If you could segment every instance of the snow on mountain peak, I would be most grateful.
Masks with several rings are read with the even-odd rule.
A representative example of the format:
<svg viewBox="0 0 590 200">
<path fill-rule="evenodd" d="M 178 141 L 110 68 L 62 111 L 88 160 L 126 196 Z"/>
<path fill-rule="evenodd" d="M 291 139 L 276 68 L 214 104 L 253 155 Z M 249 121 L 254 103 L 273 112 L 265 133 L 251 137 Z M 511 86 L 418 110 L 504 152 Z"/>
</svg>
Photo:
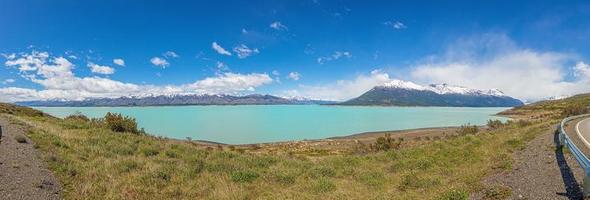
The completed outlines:
<svg viewBox="0 0 590 200">
<path fill-rule="evenodd" d="M 395 79 L 382 85 L 384 86 L 393 88 L 410 89 L 419 90 L 423 90 L 427 89 L 425 87 L 414 83 L 409 81 L 404 81 L 396 79 Z"/>
<path fill-rule="evenodd" d="M 482 90 L 474 89 L 461 86 L 451 85 L 445 83 L 441 84 L 431 84 L 427 86 L 423 86 L 409 81 L 404 81 L 395 79 L 382 85 L 384 87 L 405 89 L 427 91 L 431 91 L 440 94 L 456 94 L 475 95 L 479 95 L 502 96 L 506 95 L 498 89 Z"/>
</svg>

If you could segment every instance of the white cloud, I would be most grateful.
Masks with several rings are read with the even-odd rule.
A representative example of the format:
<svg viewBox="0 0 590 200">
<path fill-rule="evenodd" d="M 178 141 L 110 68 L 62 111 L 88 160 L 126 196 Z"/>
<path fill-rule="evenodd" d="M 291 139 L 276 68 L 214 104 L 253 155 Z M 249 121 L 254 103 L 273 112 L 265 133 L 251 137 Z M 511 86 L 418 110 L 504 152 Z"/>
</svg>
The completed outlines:
<svg viewBox="0 0 590 200">
<path fill-rule="evenodd" d="M 296 80 L 295 81 L 299 80 L 301 75 L 297 72 L 291 72 L 288 74 L 288 78 L 292 80 Z"/>
<path fill-rule="evenodd" d="M 399 21 L 388 21 L 383 23 L 384 25 L 389 26 L 395 29 L 403 29 L 407 28 L 407 26 L 401 22 Z"/>
<path fill-rule="evenodd" d="M 168 67 L 170 64 L 167 60 L 159 57 L 154 57 L 150 59 L 150 62 L 154 65 L 159 67 L 164 68 Z"/>
<path fill-rule="evenodd" d="M 90 68 L 92 73 L 102 74 L 106 75 L 115 73 L 115 69 L 111 67 L 107 66 L 102 66 L 91 62 L 86 65 Z"/>
<path fill-rule="evenodd" d="M 456 44 L 450 46 L 446 53 L 441 56 L 433 56 L 421 64 L 416 65 L 411 72 L 412 77 L 419 81 L 431 83 L 446 83 L 476 88 L 498 88 L 506 94 L 524 100 L 533 101 L 543 99 L 547 97 L 569 95 L 590 91 L 590 79 L 588 66 L 581 61 L 572 69 L 578 80 L 567 80 L 566 76 L 571 68 L 568 64 L 575 60 L 576 56 L 570 54 L 555 52 L 540 52 L 528 49 L 520 48 L 506 36 L 502 34 L 488 34 L 480 37 L 459 40 Z"/>
<path fill-rule="evenodd" d="M 120 66 L 125 66 L 125 61 L 123 59 L 119 58 L 115 59 L 113 59 L 113 63 Z"/>
<path fill-rule="evenodd" d="M 573 69 L 574 75 L 575 76 L 579 78 L 586 79 L 590 79 L 590 66 L 587 64 L 583 62 L 578 62 L 574 67 Z"/>
<path fill-rule="evenodd" d="M 368 75 L 363 74 L 358 76 L 352 80 L 339 80 L 334 83 L 322 85 L 308 86 L 310 85 L 300 85 L 298 89 L 283 91 L 284 96 L 290 96 L 305 97 L 313 99 L 344 101 L 358 96 L 374 87 L 391 81 L 388 74 L 378 70 L 374 70 Z"/>
<path fill-rule="evenodd" d="M 216 42 L 213 42 L 212 44 L 212 48 L 218 53 L 224 55 L 231 56 L 232 54 L 228 51 L 226 50 Z"/>
<path fill-rule="evenodd" d="M 280 75 L 280 72 L 277 70 L 273 70 L 272 73 L 273 75 L 278 76 Z"/>
<path fill-rule="evenodd" d="M 6 84 L 13 83 L 17 80 L 13 79 L 4 79 L 6 80 L 2 81 L 2 84 Z"/>
<path fill-rule="evenodd" d="M 176 58 L 180 56 L 176 53 L 172 51 L 168 51 L 164 53 L 163 52 L 163 56 L 167 58 Z"/>
<path fill-rule="evenodd" d="M 245 45 L 243 44 L 241 44 L 233 48 L 233 51 L 237 54 L 238 58 L 242 59 L 259 53 L 259 50 L 255 48 L 256 49 L 251 49 Z"/>
<path fill-rule="evenodd" d="M 11 67 L 18 66 L 19 71 L 23 72 L 28 71 L 35 71 L 42 65 L 47 61 L 48 57 L 49 56 L 47 52 L 42 52 L 34 51 L 30 54 L 26 54 L 17 59 L 15 59 L 15 55 L 11 54 L 11 55 L 5 58 L 9 59 L 5 62 L 5 65 Z M 12 56 L 12 59 L 8 58 Z"/>
<path fill-rule="evenodd" d="M 288 30 L 288 27 L 284 25 L 280 22 L 278 21 L 276 21 L 272 23 L 268 26 L 276 30 Z"/>
<path fill-rule="evenodd" d="M 211 77 L 201 80 L 189 85 L 188 88 L 192 89 L 200 93 L 204 93 L 223 94 L 240 92 L 245 91 L 254 91 L 256 87 L 271 83 L 273 79 L 267 74 L 261 74 L 257 73 L 245 74 L 229 73 L 229 72 L 220 75 L 216 77 Z"/>
<path fill-rule="evenodd" d="M 317 58 L 317 62 L 320 64 L 324 64 L 326 62 L 340 59 L 341 58 L 351 58 L 352 56 L 352 54 L 350 52 L 346 51 L 337 51 L 332 54 L 333 55 L 322 57 Z"/>
<path fill-rule="evenodd" d="M 36 89 L 12 87 L 0 88 L 0 101 L 7 102 L 56 99 L 79 100 L 86 98 L 112 97 L 129 96 L 133 95 L 137 96 L 175 94 L 220 94 L 233 93 L 238 94 L 242 92 L 254 91 L 258 87 L 272 83 L 272 79 L 266 74 L 253 73 L 249 74 L 227 73 L 223 73 L 187 84 L 177 85 L 168 85 L 160 86 L 141 84 L 127 83 L 106 78 L 96 77 L 78 77 L 72 71 L 74 65 L 66 59 L 62 57 L 50 57 L 47 52 L 33 52 L 29 54 L 25 53 L 6 62 L 6 66 L 18 69 L 21 75 L 32 82 L 41 85 L 42 89 Z"/>
</svg>

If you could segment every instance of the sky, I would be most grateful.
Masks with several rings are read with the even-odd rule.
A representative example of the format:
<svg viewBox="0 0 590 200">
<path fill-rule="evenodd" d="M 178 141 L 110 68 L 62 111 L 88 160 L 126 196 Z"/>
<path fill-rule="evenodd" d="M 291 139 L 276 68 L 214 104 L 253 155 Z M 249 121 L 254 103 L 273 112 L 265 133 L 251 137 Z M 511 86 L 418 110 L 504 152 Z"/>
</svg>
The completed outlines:
<svg viewBox="0 0 590 200">
<path fill-rule="evenodd" d="M 328 100 L 346 100 L 357 96 L 375 86 L 397 79 L 421 84 L 444 83 L 480 89 L 499 89 L 507 95 L 527 101 L 532 101 L 590 91 L 590 3 L 582 1 L 349 1 L 308 0 L 288 1 L 152 1 L 2 0 L 0 6 L 0 101 L 7 102 L 56 99 L 76 100 L 88 98 L 180 94 L 270 94 L 285 97 L 303 97 Z"/>
</svg>

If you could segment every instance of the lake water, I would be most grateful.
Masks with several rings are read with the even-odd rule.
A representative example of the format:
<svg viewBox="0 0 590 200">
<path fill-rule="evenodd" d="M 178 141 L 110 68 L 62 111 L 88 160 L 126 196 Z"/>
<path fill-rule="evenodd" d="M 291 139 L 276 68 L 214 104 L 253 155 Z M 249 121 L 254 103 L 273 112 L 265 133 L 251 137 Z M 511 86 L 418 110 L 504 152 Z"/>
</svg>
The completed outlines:
<svg viewBox="0 0 590 200">
<path fill-rule="evenodd" d="M 148 133 L 172 138 L 183 139 L 190 137 L 195 140 L 205 140 L 233 144 L 239 144 L 325 138 L 372 131 L 399 130 L 430 127 L 457 126 L 468 123 L 476 125 L 484 125 L 488 119 L 504 119 L 493 115 L 507 108 L 407 107 L 373 107 L 301 105 L 244 105 L 242 106 L 170 106 L 148 107 L 35 107 L 56 117 L 64 117 L 78 111 L 90 117 L 102 117 L 107 112 L 116 112 L 136 118 L 140 127 L 144 128 Z"/>
</svg>

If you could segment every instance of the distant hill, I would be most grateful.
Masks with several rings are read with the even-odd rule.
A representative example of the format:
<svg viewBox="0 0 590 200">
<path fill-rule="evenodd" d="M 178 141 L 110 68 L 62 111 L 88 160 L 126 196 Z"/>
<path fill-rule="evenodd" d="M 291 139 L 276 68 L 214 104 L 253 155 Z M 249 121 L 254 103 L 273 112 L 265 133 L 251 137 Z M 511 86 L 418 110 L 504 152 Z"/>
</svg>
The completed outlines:
<svg viewBox="0 0 590 200">
<path fill-rule="evenodd" d="M 89 99 L 77 101 L 52 100 L 44 101 L 38 101 L 16 102 L 20 105 L 31 106 L 46 106 L 55 107 L 66 106 L 75 107 L 98 106 L 153 106 L 176 105 L 287 105 L 310 104 L 323 104 L 332 103 L 334 102 L 305 99 L 291 99 L 268 95 L 253 94 L 251 95 L 242 96 L 224 95 L 169 95 L 138 97 L 101 98 Z"/>
<path fill-rule="evenodd" d="M 439 106 L 462 107 L 511 107 L 524 105 L 522 101 L 508 96 L 496 89 L 488 90 L 482 90 L 472 89 L 464 87 L 445 84 L 433 84 L 426 86 L 422 86 L 411 82 L 395 80 L 389 83 L 375 87 L 356 98 L 337 104 L 338 105 L 358 105 L 397 106 Z"/>
</svg>

